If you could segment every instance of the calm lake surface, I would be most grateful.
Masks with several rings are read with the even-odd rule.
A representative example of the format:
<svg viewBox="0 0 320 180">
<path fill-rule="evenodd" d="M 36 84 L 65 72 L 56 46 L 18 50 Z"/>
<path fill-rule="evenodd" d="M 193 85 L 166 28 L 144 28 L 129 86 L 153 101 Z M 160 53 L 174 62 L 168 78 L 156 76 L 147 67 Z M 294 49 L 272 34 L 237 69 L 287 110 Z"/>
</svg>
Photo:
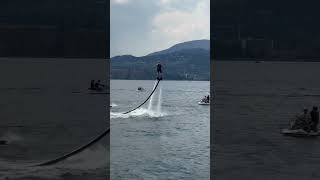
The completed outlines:
<svg viewBox="0 0 320 180">
<path fill-rule="evenodd" d="M 110 102 L 112 106 L 110 115 L 111 119 L 111 179 L 116 180 L 123 179 L 138 180 L 145 179 L 149 180 L 158 179 L 209 179 L 209 163 L 210 139 L 209 106 L 204 106 L 198 105 L 198 101 L 204 96 L 209 94 L 210 82 L 190 81 L 161 81 L 153 97 L 141 108 L 133 112 L 126 115 L 120 114 L 137 106 L 145 100 L 151 92 L 156 81 L 115 80 L 111 80 L 111 98 Z M 136 91 L 139 86 L 147 90 L 143 92 Z"/>
<path fill-rule="evenodd" d="M 320 106 L 320 63 L 300 62 L 263 62 L 259 63 L 251 62 L 214 62 L 214 81 L 213 88 L 215 92 L 215 100 L 213 108 L 213 127 L 214 153 L 212 161 L 213 169 L 212 173 L 216 179 L 236 179 L 240 180 L 255 179 L 263 180 L 278 179 L 294 179 L 298 180 L 305 179 L 311 180 L 320 178 L 319 164 L 320 164 L 320 138 L 306 139 L 283 136 L 279 131 L 283 128 L 287 128 L 289 120 L 296 114 L 301 112 L 303 107 L 311 108 L 314 105 Z"/>
</svg>

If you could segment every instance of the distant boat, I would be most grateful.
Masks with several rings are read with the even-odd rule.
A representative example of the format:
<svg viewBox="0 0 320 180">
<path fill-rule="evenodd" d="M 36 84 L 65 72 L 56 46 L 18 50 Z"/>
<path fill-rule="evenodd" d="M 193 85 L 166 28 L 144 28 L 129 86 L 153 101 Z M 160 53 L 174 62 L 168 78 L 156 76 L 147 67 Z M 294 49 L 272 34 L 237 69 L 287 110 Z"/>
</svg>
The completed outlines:
<svg viewBox="0 0 320 180">
<path fill-rule="evenodd" d="M 138 91 L 144 91 L 146 90 L 142 87 L 138 87 L 137 90 Z"/>
</svg>

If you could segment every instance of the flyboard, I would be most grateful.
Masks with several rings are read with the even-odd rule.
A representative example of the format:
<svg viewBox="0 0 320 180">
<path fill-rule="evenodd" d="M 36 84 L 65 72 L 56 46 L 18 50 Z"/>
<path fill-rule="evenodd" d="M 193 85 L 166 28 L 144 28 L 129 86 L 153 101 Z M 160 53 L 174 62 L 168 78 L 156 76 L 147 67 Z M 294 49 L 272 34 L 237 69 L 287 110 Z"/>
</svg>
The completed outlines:
<svg viewBox="0 0 320 180">
<path fill-rule="evenodd" d="M 283 135 L 297 137 L 316 137 L 320 135 L 320 132 L 319 131 L 317 132 L 312 131 L 308 132 L 302 129 L 282 129 L 281 132 Z"/>
</svg>

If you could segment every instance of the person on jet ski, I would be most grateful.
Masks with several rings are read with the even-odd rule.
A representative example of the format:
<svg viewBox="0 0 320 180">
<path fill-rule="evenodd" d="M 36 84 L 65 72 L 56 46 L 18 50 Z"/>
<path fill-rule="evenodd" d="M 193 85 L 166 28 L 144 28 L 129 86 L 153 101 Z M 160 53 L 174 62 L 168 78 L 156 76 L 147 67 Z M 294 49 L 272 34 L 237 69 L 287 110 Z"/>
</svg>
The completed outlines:
<svg viewBox="0 0 320 180">
<path fill-rule="evenodd" d="M 201 102 L 207 103 L 207 96 L 206 96 L 200 100 L 203 101 Z"/>
<path fill-rule="evenodd" d="M 305 108 L 303 109 L 303 113 L 299 115 L 297 115 L 295 120 L 291 126 L 291 129 L 304 129 L 302 128 L 306 127 L 308 120 L 309 116 L 308 118 L 308 110 L 309 109 Z"/>
<path fill-rule="evenodd" d="M 210 100 L 209 94 L 206 98 L 207 102 L 208 104 Z"/>
<path fill-rule="evenodd" d="M 102 81 L 99 80 L 94 84 L 95 90 L 102 90 L 105 86 L 106 85 L 99 83 Z"/>
<path fill-rule="evenodd" d="M 319 131 L 318 130 L 319 116 L 319 114 L 317 106 L 313 106 L 313 108 L 311 112 L 310 111 L 311 123 L 311 130 L 315 132 Z"/>
<path fill-rule="evenodd" d="M 93 89 L 91 90 L 95 89 L 95 80 L 91 80 L 90 87 L 90 89 Z"/>
<path fill-rule="evenodd" d="M 162 80 L 162 66 L 159 61 L 156 66 L 157 66 L 157 78 L 158 80 Z"/>
<path fill-rule="evenodd" d="M 296 116 L 296 119 L 294 123 L 291 127 L 291 129 L 302 129 L 308 132 L 310 132 L 311 128 L 310 117 L 308 113 L 308 109 L 306 108 L 304 108 L 303 113 L 300 115 Z"/>
</svg>

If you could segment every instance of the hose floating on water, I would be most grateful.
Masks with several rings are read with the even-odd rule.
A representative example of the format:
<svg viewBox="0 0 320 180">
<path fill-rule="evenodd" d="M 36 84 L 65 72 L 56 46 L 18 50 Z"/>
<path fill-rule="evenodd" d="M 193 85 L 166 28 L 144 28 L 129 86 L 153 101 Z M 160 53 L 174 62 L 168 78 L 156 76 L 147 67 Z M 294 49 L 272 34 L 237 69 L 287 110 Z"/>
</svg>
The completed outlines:
<svg viewBox="0 0 320 180">
<path fill-rule="evenodd" d="M 156 90 L 161 79 L 158 79 L 157 83 L 155 87 L 151 93 L 145 101 L 137 107 L 122 114 L 127 114 L 139 108 L 147 102 L 155 91 Z"/>
<path fill-rule="evenodd" d="M 41 163 L 34 165 L 35 166 L 47 166 L 52 165 L 64 160 L 81 152 L 97 142 L 105 136 L 110 132 L 110 127 L 101 134 L 88 143 L 69 153 L 55 159 L 51 160 Z M 151 93 L 145 101 L 137 107 L 131 110 L 124 113 L 122 114 L 127 114 L 139 108 L 147 102 L 153 94 L 157 88 L 159 83 L 161 79 L 158 79 L 157 83 L 155 87 Z"/>
<path fill-rule="evenodd" d="M 55 164 L 66 159 L 83 151 L 84 150 L 97 142 L 105 136 L 110 132 L 110 127 L 101 134 L 87 144 L 69 153 L 55 159 L 51 160 L 38 164 L 34 165 L 35 166 L 46 166 Z"/>
</svg>

